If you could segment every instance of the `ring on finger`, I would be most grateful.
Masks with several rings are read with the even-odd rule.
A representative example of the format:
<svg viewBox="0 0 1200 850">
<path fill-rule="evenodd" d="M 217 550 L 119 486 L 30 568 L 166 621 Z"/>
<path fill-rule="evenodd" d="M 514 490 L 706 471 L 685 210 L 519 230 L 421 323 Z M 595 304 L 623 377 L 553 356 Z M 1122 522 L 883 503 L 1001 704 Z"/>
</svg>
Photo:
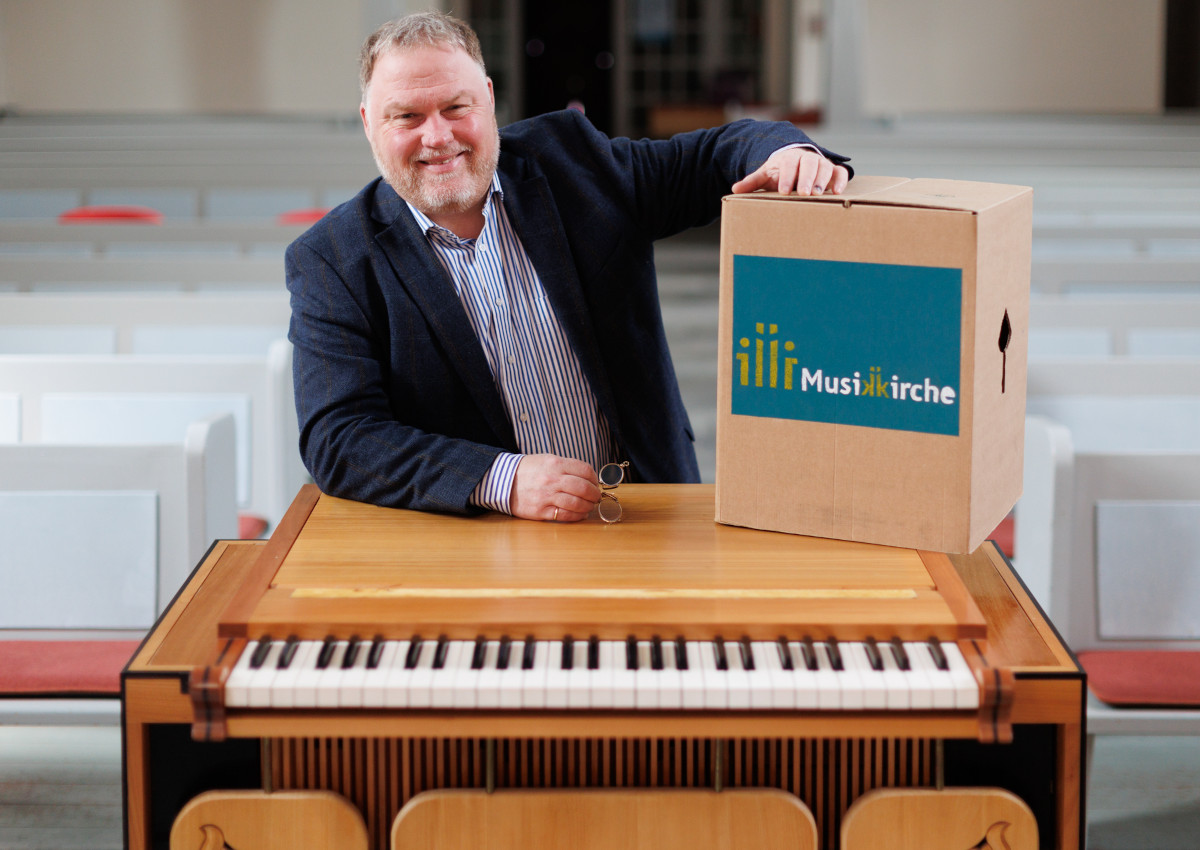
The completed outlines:
<svg viewBox="0 0 1200 850">
<path fill-rule="evenodd" d="M 554 512 L 553 521 L 557 521 L 558 520 L 559 512 L 559 508 L 555 506 Z"/>
</svg>

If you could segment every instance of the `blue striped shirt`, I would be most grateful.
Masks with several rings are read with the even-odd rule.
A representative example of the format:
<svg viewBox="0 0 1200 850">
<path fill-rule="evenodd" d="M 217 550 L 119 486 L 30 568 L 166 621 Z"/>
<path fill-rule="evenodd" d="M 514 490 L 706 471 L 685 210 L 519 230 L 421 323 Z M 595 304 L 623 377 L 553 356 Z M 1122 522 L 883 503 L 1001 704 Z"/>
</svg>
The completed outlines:
<svg viewBox="0 0 1200 850">
<path fill-rule="evenodd" d="M 523 454 L 548 453 L 584 460 L 596 470 L 616 457 L 611 431 L 566 336 L 555 315 L 538 276 L 506 214 L 498 175 L 493 176 L 491 192 L 484 207 L 485 225 L 477 239 L 463 240 L 409 205 L 434 252 L 452 280 L 471 325 L 479 339 Z M 508 513 L 512 484 L 521 455 L 501 452 L 470 498 L 472 504 Z"/>
</svg>

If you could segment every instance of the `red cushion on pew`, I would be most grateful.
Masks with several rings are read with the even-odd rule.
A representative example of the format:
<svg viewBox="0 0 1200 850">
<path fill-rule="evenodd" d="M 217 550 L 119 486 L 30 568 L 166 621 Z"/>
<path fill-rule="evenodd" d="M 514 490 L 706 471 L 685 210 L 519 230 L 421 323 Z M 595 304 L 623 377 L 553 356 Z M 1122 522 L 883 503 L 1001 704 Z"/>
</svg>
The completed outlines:
<svg viewBox="0 0 1200 850">
<path fill-rule="evenodd" d="M 1080 662 L 1087 672 L 1089 686 L 1098 699 L 1110 704 L 1120 706 L 1167 706 L 1171 707 L 1200 706 L 1200 651 L 1175 651 L 1128 650 L 1124 651 L 1084 651 L 1077 654 Z"/>
<path fill-rule="evenodd" d="M 1014 516 L 1011 511 L 993 531 L 987 538 L 994 541 L 1002 553 L 1011 560 L 1014 554 Z"/>
<path fill-rule="evenodd" d="M 59 215 L 58 220 L 61 224 L 117 223 L 162 224 L 164 216 L 157 210 L 148 207 L 132 205 L 97 205 L 80 207 L 66 211 Z"/>
<path fill-rule="evenodd" d="M 0 642 L 0 694 L 12 696 L 75 696 L 92 695 L 115 696 L 120 694 L 120 673 L 139 645 L 139 641 L 125 640 L 68 640 L 62 641 L 12 640 Z"/>
<path fill-rule="evenodd" d="M 279 225 L 291 225 L 314 224 L 322 218 L 328 213 L 330 208 L 323 208 L 300 209 L 287 211 L 278 215 L 276 220 Z"/>
<path fill-rule="evenodd" d="M 239 538 L 245 540 L 250 540 L 259 538 L 266 530 L 268 526 L 268 521 L 264 518 L 253 514 L 243 513 L 238 513 L 238 520 Z"/>
</svg>

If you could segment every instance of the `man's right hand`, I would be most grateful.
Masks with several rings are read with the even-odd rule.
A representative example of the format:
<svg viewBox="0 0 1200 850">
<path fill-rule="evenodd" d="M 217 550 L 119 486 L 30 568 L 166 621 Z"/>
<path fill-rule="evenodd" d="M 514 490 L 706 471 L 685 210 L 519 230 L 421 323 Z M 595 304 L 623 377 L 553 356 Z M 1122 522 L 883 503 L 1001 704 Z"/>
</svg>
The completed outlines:
<svg viewBox="0 0 1200 850">
<path fill-rule="evenodd" d="M 511 514 L 520 518 L 547 521 L 572 522 L 586 518 L 599 501 L 601 491 L 598 485 L 597 475 L 590 465 L 582 461 L 549 454 L 524 455 L 516 468 L 509 507 Z"/>
</svg>

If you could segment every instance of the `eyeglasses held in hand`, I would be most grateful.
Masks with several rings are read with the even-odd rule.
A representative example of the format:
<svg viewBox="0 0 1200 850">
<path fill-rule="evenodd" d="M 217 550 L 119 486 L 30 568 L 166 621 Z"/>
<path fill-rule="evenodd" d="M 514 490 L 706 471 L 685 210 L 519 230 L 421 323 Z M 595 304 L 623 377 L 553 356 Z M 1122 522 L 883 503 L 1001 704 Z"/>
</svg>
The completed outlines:
<svg viewBox="0 0 1200 850">
<path fill-rule="evenodd" d="M 629 465 L 628 461 L 619 463 L 608 463 L 601 468 L 598 475 L 599 485 L 602 492 L 597 508 L 599 517 L 606 523 L 615 523 L 620 521 L 622 516 L 622 507 L 616 495 L 610 491 L 616 489 L 623 481 L 626 469 Z"/>
</svg>

